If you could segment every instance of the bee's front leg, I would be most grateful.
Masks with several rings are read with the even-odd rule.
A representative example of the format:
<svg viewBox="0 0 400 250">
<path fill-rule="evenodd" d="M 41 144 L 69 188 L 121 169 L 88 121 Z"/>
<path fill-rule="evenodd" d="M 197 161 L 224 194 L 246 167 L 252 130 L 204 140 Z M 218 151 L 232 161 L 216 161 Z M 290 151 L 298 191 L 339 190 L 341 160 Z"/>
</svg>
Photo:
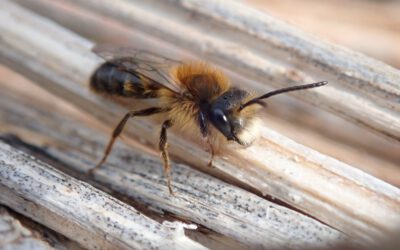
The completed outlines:
<svg viewBox="0 0 400 250">
<path fill-rule="evenodd" d="M 214 167 L 213 165 L 213 161 L 215 153 L 214 147 L 212 143 L 209 138 L 208 136 L 207 138 L 207 143 L 209 147 L 211 156 L 210 155 L 210 159 L 207 166 L 212 168 Z"/>
<path fill-rule="evenodd" d="M 200 130 L 202 137 L 206 139 L 207 140 L 207 144 L 209 147 L 211 155 L 211 157 L 208 163 L 208 167 L 213 167 L 213 160 L 215 152 L 214 149 L 213 145 L 210 139 L 209 124 L 208 116 L 203 112 L 200 111 L 198 117 L 198 122 Z"/>
<path fill-rule="evenodd" d="M 174 195 L 171 184 L 171 169 L 169 159 L 169 155 L 167 149 L 168 144 L 167 143 L 167 129 L 171 127 L 173 124 L 171 120 L 167 120 L 163 122 L 160 135 L 159 148 L 161 152 L 161 156 L 163 160 L 164 166 L 164 172 L 167 178 L 167 183 L 169 191 L 171 195 Z"/>
</svg>

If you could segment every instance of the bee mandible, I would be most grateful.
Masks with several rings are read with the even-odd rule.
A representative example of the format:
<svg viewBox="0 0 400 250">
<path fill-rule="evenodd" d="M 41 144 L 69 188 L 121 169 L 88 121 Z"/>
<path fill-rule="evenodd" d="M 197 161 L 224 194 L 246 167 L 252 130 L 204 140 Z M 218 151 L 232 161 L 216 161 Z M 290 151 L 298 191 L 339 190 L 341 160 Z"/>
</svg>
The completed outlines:
<svg viewBox="0 0 400 250">
<path fill-rule="evenodd" d="M 158 105 L 150 108 L 128 111 L 114 129 L 103 156 L 95 168 L 91 169 L 91 173 L 100 167 L 106 160 L 116 139 L 121 133 L 127 121 L 131 118 L 141 116 L 148 116 L 162 113 L 166 113 L 166 118 L 162 124 L 159 140 L 159 147 L 170 194 L 172 194 L 170 166 L 169 157 L 167 149 L 167 130 L 173 126 L 199 133 L 209 146 L 211 155 L 209 165 L 212 166 L 212 161 L 215 154 L 215 148 L 229 140 L 248 147 L 257 137 L 260 124 L 257 114 L 265 105 L 264 100 L 272 96 L 287 92 L 308 89 L 326 85 L 326 81 L 284 88 L 269 92 L 260 96 L 256 96 L 245 90 L 232 86 L 224 73 L 220 70 L 204 62 L 194 62 L 182 63 L 176 60 L 169 59 L 147 51 L 124 47 L 97 46 L 92 50 L 106 60 L 94 73 L 90 81 L 90 87 L 94 92 L 140 99 L 156 98 Z"/>
</svg>

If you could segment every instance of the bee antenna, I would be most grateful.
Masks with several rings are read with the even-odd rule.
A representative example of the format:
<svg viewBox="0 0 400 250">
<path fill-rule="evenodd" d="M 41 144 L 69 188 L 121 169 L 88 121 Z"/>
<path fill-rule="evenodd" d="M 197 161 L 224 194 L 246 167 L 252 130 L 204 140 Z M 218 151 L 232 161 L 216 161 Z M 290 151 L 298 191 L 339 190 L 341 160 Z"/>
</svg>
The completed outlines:
<svg viewBox="0 0 400 250">
<path fill-rule="evenodd" d="M 320 82 L 316 82 L 314 83 L 301 85 L 284 88 L 272 91 L 265 94 L 259 97 L 257 97 L 253 99 L 242 105 L 241 106 L 239 110 L 241 110 L 245 107 L 256 103 L 261 103 L 260 100 L 268 98 L 272 96 L 287 92 L 302 90 L 312 88 L 323 86 L 329 83 L 326 81 L 322 81 Z"/>
</svg>

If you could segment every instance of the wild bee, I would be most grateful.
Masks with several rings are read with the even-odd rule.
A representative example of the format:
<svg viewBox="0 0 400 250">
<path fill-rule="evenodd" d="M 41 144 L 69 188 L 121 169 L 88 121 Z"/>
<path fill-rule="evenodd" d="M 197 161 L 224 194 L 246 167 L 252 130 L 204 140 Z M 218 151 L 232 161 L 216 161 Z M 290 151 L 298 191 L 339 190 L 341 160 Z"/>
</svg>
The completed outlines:
<svg viewBox="0 0 400 250">
<path fill-rule="evenodd" d="M 106 160 L 116 139 L 121 133 L 128 119 L 139 116 L 148 116 L 162 113 L 166 113 L 166 119 L 162 124 L 158 145 L 163 163 L 169 191 L 172 195 L 169 157 L 167 150 L 167 130 L 173 126 L 190 130 L 204 138 L 210 148 L 211 157 L 209 163 L 211 167 L 215 151 L 215 147 L 229 141 L 233 141 L 244 146 L 250 145 L 257 137 L 260 124 L 257 114 L 265 105 L 263 100 L 275 95 L 287 92 L 319 87 L 328 84 L 324 81 L 279 89 L 260 96 L 256 96 L 243 89 L 231 86 L 230 81 L 222 71 L 203 62 L 194 62 L 182 63 L 176 60 L 168 59 L 150 52 L 129 48 L 97 47 L 93 51 L 106 60 L 93 74 L 90 83 L 90 87 L 94 92 L 140 99 L 156 98 L 158 102 L 157 106 L 139 110 L 131 110 L 123 117 L 114 130 L 101 160 L 91 172 L 99 168 Z"/>
</svg>

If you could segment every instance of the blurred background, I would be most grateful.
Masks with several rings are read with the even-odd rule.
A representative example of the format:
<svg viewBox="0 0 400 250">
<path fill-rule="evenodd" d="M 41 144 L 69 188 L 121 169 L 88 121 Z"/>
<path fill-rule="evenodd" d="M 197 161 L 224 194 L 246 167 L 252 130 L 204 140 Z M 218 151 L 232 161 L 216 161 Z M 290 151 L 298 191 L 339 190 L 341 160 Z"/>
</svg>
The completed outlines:
<svg viewBox="0 0 400 250">
<path fill-rule="evenodd" d="M 292 0 L 244 0 L 243 2 L 248 4 L 261 11 L 285 21 L 309 33 L 315 34 L 319 38 L 358 51 L 382 61 L 394 67 L 400 69 L 400 1 L 392 0 L 356 0 L 352 1 L 340 0 L 326 0 L 322 1 L 314 0 L 304 0 L 300 1 Z"/>
</svg>

